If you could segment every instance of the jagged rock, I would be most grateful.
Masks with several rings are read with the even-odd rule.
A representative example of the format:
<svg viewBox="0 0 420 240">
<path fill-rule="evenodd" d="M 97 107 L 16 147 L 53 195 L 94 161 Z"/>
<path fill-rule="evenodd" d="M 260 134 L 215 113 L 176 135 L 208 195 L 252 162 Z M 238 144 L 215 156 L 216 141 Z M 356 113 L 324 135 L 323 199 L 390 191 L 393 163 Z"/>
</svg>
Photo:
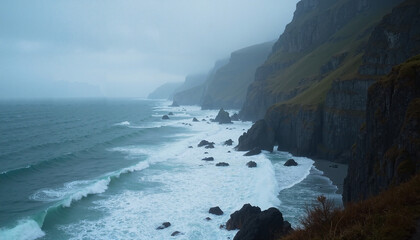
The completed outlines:
<svg viewBox="0 0 420 240">
<path fill-rule="evenodd" d="M 172 233 L 171 236 L 175 236 L 182 235 L 182 233 L 178 231 L 176 231 Z"/>
<path fill-rule="evenodd" d="M 210 149 L 214 148 L 214 143 L 211 143 L 206 146 L 205 147 L 206 149 Z"/>
<path fill-rule="evenodd" d="M 165 229 L 171 226 L 171 223 L 169 222 L 165 222 L 161 224 L 162 225 L 156 228 L 158 230 L 160 230 Z"/>
<path fill-rule="evenodd" d="M 212 145 L 215 143 L 211 142 L 210 142 L 206 140 L 202 140 L 198 145 L 198 147 L 206 146 L 208 145 Z"/>
<path fill-rule="evenodd" d="M 229 166 L 229 164 L 225 162 L 220 162 L 215 165 L 217 166 L 221 166 L 222 167 Z"/>
<path fill-rule="evenodd" d="M 218 122 L 220 124 L 228 124 L 232 123 L 230 116 L 229 118 L 229 113 L 223 110 L 225 109 L 221 108 L 219 111 L 219 112 L 214 121 L 214 122 Z"/>
<path fill-rule="evenodd" d="M 235 148 L 239 151 L 249 151 L 255 148 L 260 148 L 258 149 L 266 150 L 272 152 L 275 143 L 274 138 L 274 130 L 269 126 L 265 120 L 259 120 L 245 133 L 239 137 L 239 145 Z"/>
<path fill-rule="evenodd" d="M 170 116 L 174 115 L 173 112 L 169 112 L 168 115 Z"/>
<path fill-rule="evenodd" d="M 251 204 L 245 204 L 240 210 L 236 211 L 232 214 L 231 213 L 230 218 L 227 222 L 226 225 L 226 229 L 228 230 L 232 230 L 241 229 L 242 227 L 245 223 L 247 221 L 251 218 L 257 217 L 261 212 L 261 208 L 254 206 L 249 205 Z"/>
<path fill-rule="evenodd" d="M 212 157 L 207 157 L 202 159 L 204 161 L 214 161 L 214 158 Z"/>
<path fill-rule="evenodd" d="M 172 107 L 179 107 L 180 105 L 175 101 L 174 100 L 171 106 Z"/>
<path fill-rule="evenodd" d="M 213 220 L 209 217 L 206 217 L 205 219 L 206 221 L 210 221 Z"/>
<path fill-rule="evenodd" d="M 233 140 L 231 139 L 230 139 L 226 141 L 225 140 L 224 145 L 229 146 L 231 146 L 233 144 Z"/>
<path fill-rule="evenodd" d="M 294 159 L 290 159 L 288 160 L 287 160 L 285 164 L 283 165 L 285 166 L 289 166 L 287 167 L 292 166 L 297 166 L 298 164 Z"/>
<path fill-rule="evenodd" d="M 164 120 L 169 120 L 170 118 L 169 119 L 168 115 L 165 115 L 161 118 Z"/>
<path fill-rule="evenodd" d="M 274 208 L 270 208 L 266 210 L 261 212 L 260 208 L 251 206 L 250 204 L 245 204 L 241 209 L 232 214 L 226 225 L 226 229 L 229 230 L 240 229 L 238 233 L 235 235 L 234 240 L 260 240 L 258 239 L 276 240 L 286 235 L 293 230 L 289 222 L 283 220 L 282 213 L 278 209 Z"/>
<path fill-rule="evenodd" d="M 194 117 L 193 120 L 193 122 L 199 122 L 199 120 L 198 119 Z"/>
<path fill-rule="evenodd" d="M 231 118 L 232 121 L 240 121 L 239 117 L 240 116 L 236 113 L 232 115 Z"/>
<path fill-rule="evenodd" d="M 250 156 L 257 155 L 261 153 L 261 149 L 257 147 L 258 148 L 255 148 L 251 150 L 244 154 L 244 156 Z"/>
<path fill-rule="evenodd" d="M 254 168 L 257 167 L 257 163 L 253 161 L 249 161 L 246 165 L 250 168 Z"/>
<path fill-rule="evenodd" d="M 223 215 L 223 211 L 217 206 L 215 207 L 213 207 L 209 209 L 209 213 L 216 215 Z"/>
</svg>

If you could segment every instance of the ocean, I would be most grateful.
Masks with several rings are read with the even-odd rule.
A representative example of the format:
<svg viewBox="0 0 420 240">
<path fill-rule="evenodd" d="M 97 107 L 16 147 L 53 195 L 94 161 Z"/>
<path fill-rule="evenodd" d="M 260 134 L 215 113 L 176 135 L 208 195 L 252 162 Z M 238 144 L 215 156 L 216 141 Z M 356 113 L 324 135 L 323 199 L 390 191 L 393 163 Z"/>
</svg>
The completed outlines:
<svg viewBox="0 0 420 240">
<path fill-rule="evenodd" d="M 229 215 L 247 203 L 266 209 L 270 207 L 277 207 L 282 211 L 285 219 L 292 223 L 292 227 L 299 226 L 299 219 L 304 216 L 306 207 L 313 203 L 316 197 L 323 194 L 341 204 L 341 198 L 332 182 L 313 166 L 313 160 L 278 151 L 247 157 L 233 149 L 240 135 L 251 127 L 252 122 L 235 122 L 226 126 L 210 122 L 218 113 L 213 110 L 202 110 L 197 106 L 169 107 L 170 102 L 138 99 L 82 99 L 78 100 L 21 100 L 0 102 L 0 240 L 63 239 L 232 239 L 237 231 L 227 231 L 219 228 L 229 219 Z M 196 146 L 203 139 L 216 143 L 214 150 Z M 219 206 L 224 212 L 220 217 L 208 213 L 209 207 Z M 289 158 L 293 158 L 300 164 L 295 167 L 282 166 Z M 161 230 L 155 230 L 164 222 L 171 222 L 171 227 Z M 258 164 L 257 168 L 247 168 L 246 163 L 252 160 Z M 233 139 L 233 146 L 223 146 L 224 140 Z M 215 167 L 218 162 L 230 163 L 228 167 Z M 169 120 L 162 120 L 162 115 L 172 113 Z M 215 157 L 213 162 L 201 161 L 206 157 Z M 175 230 L 181 232 L 177 237 L 170 236 Z M 200 122 L 193 122 L 195 116 Z M 228 110 L 231 114 L 238 111 Z"/>
</svg>

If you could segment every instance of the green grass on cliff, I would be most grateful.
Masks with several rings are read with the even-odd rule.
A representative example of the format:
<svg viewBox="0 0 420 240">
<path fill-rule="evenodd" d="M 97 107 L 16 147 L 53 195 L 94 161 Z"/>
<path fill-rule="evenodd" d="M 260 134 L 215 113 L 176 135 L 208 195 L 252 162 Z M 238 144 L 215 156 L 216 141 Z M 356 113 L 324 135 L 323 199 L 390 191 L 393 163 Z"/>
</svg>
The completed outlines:
<svg viewBox="0 0 420 240">
<path fill-rule="evenodd" d="M 389 8 L 377 10 L 374 14 L 371 12 L 359 15 L 332 36 L 328 41 L 312 51 L 297 54 L 280 52 L 273 54 L 267 62 L 267 64 L 283 63 L 289 61 L 296 61 L 292 65 L 270 77 L 266 86 L 266 91 L 274 95 L 281 93 L 296 91 L 301 92 L 296 97 L 280 104 L 313 105 L 324 103 L 326 95 L 334 80 L 345 80 L 357 77 L 358 68 L 362 62 L 362 48 L 369 38 L 371 30 L 389 10 Z M 321 75 L 321 67 L 330 61 L 332 57 L 344 53 L 348 54 L 339 67 L 331 72 Z M 340 4 L 336 4 L 332 7 L 340 7 Z"/>
<path fill-rule="evenodd" d="M 302 220 L 303 228 L 295 231 L 281 240 L 304 240 L 309 239 L 318 240 L 338 240 L 369 239 L 386 240 L 409 239 L 416 230 L 417 225 L 420 220 L 420 175 L 417 175 L 408 182 L 392 188 L 376 196 L 361 202 L 348 205 L 344 210 L 332 209 L 330 204 L 324 198 L 319 198 L 319 204 L 308 210 L 308 215 Z"/>
</svg>

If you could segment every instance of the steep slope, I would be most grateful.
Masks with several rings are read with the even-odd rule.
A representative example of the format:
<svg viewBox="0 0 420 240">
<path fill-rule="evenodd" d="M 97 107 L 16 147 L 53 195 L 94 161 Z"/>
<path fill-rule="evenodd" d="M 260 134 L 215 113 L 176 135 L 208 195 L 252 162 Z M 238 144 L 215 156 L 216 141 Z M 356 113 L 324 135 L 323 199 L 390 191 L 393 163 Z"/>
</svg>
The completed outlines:
<svg viewBox="0 0 420 240">
<path fill-rule="evenodd" d="M 175 94 L 174 95 L 180 92 L 182 92 L 196 87 L 201 85 L 207 80 L 208 74 L 193 74 L 186 76 L 185 80 L 181 86 L 174 90 Z"/>
<path fill-rule="evenodd" d="M 349 165 L 349 173 L 345 183 L 344 200 L 348 202 L 363 199 L 376 194 L 393 184 L 397 185 L 407 180 L 415 174 L 420 172 L 420 54 L 406 62 L 394 68 L 390 74 L 373 85 L 369 89 L 366 115 L 366 123 L 360 131 L 359 139 L 353 149 L 353 156 Z"/>
<path fill-rule="evenodd" d="M 180 82 L 175 82 L 177 83 L 169 82 L 171 83 L 166 83 L 162 85 L 157 88 L 151 93 L 148 95 L 148 99 L 172 99 L 174 94 L 174 90 L 180 87 L 184 83 Z"/>
<path fill-rule="evenodd" d="M 233 108 L 241 108 L 244 102 L 246 94 L 249 84 L 253 82 L 257 67 L 264 63 L 272 49 L 274 42 L 269 42 L 255 45 L 236 51 L 232 53 L 228 63 L 216 71 L 214 76 L 208 80 L 204 95 L 202 99 L 202 108 L 205 109 Z"/>
<path fill-rule="evenodd" d="M 286 46 L 293 46 L 272 54 L 266 64 L 257 71 L 256 80 L 251 86 L 242 114 L 246 118 L 251 111 L 258 115 L 253 109 L 261 111 L 261 107 L 268 103 L 281 101 L 270 107 L 265 116 L 265 120 L 275 131 L 275 141 L 281 150 L 286 150 L 301 155 L 320 157 L 345 162 L 350 158 L 350 150 L 357 137 L 359 128 L 365 119 L 367 88 L 382 75 L 367 75 L 367 71 L 376 67 L 387 69 L 418 52 L 419 37 L 417 25 L 418 19 L 417 1 L 407 1 L 397 7 L 392 14 L 386 17 L 378 24 L 382 17 L 389 11 L 396 1 L 356 1 L 340 0 L 331 5 L 325 12 L 318 9 L 318 13 L 308 10 L 309 16 L 300 16 L 308 21 L 317 22 L 311 18 L 318 18 L 327 12 L 328 16 L 337 14 L 353 16 L 343 25 L 329 26 L 336 30 L 325 42 L 315 47 L 309 43 L 309 47 L 297 47 L 290 43 Z M 271 62 L 277 62 L 286 58 L 291 59 L 291 55 L 296 57 L 293 63 L 261 78 L 261 72 L 269 73 L 264 68 Z M 384 25 L 399 30 L 393 32 L 401 37 L 380 40 L 377 36 L 389 36 L 380 33 Z M 271 87 L 254 89 L 254 85 L 267 85 Z M 396 58 L 385 56 L 393 56 L 393 52 L 398 52 L 400 57 Z M 385 22 L 391 19 L 400 19 L 392 24 Z M 302 52 L 285 54 L 291 49 Z M 278 42 L 284 41 L 289 38 L 281 37 Z M 324 1 L 309 1 L 321 4 Z M 294 26 L 298 24 L 293 22 L 288 26 Z M 379 55 L 375 51 L 379 51 L 383 55 Z M 376 72 L 373 74 L 381 74 L 384 72 Z M 382 50 L 377 50 L 380 44 Z M 304 28 L 305 24 L 299 26 Z"/>
</svg>

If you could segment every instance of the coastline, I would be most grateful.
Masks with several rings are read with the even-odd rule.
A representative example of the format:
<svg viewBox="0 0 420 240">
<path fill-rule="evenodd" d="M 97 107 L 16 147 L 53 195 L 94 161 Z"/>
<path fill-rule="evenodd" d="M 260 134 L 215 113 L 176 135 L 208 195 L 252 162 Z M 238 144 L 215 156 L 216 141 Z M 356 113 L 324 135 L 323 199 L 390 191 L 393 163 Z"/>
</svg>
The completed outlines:
<svg viewBox="0 0 420 240">
<path fill-rule="evenodd" d="M 347 164 L 337 163 L 331 161 L 318 159 L 312 159 L 316 162 L 314 162 L 314 167 L 319 170 L 323 172 L 323 175 L 329 178 L 338 189 L 336 193 L 342 195 L 343 193 L 343 189 L 344 179 L 346 178 L 347 174 L 348 165 Z"/>
</svg>

